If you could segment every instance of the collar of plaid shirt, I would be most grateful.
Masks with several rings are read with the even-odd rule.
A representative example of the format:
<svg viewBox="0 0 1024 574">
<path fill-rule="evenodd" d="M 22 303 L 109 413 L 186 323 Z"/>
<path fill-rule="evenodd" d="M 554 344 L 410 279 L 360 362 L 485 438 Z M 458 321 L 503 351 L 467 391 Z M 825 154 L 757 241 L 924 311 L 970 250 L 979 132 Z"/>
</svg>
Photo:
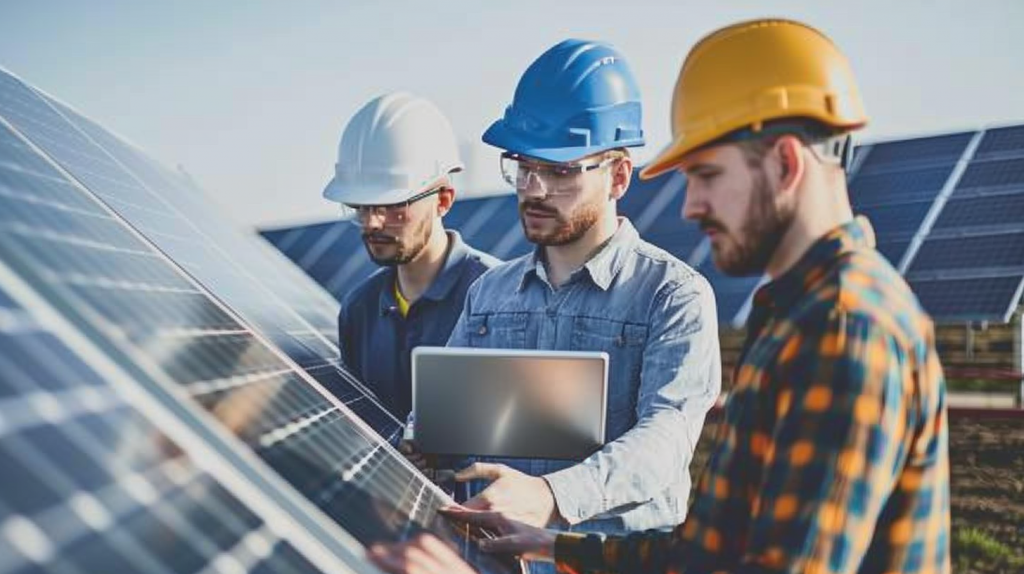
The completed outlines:
<svg viewBox="0 0 1024 574">
<path fill-rule="evenodd" d="M 748 321 L 749 329 L 748 341 L 753 340 L 770 317 L 785 315 L 791 307 L 817 286 L 825 276 L 832 263 L 842 255 L 856 250 L 875 247 L 875 233 L 870 223 L 864 216 L 856 216 L 854 219 L 833 229 L 815 242 L 791 269 L 777 279 L 766 284 L 757 291 L 753 299 L 753 307 Z"/>
</svg>

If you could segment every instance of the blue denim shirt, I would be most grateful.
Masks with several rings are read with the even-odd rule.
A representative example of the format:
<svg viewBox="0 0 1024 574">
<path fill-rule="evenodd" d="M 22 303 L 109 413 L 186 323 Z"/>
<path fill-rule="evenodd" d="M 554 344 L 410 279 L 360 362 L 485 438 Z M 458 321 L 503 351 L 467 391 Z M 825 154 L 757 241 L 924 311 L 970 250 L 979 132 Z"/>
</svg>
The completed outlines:
<svg viewBox="0 0 1024 574">
<path fill-rule="evenodd" d="M 453 330 L 448 346 L 564 350 L 605 351 L 610 355 L 606 446 L 581 463 L 547 460 L 496 460 L 529 474 L 544 477 L 551 486 L 560 513 L 572 529 L 615 531 L 673 527 L 684 521 L 691 482 L 689 466 L 706 415 L 720 393 L 721 367 L 715 300 L 709 283 L 688 265 L 641 239 L 629 220 L 620 217 L 619 228 L 606 245 L 557 290 L 550 285 L 538 251 L 489 270 L 470 288 L 462 315 Z"/>
<path fill-rule="evenodd" d="M 392 267 L 382 268 L 352 290 L 344 299 L 339 314 L 339 340 L 342 358 L 348 369 L 365 383 L 395 417 L 404 421 L 411 409 L 411 378 L 410 353 L 414 347 L 424 345 L 435 346 L 444 345 L 461 311 L 466 293 L 472 283 L 486 270 L 498 264 L 500 260 L 466 245 L 457 232 L 448 230 L 449 250 L 443 267 L 428 289 L 410 307 L 406 317 L 401 316 L 393 291 L 398 272 Z"/>
</svg>

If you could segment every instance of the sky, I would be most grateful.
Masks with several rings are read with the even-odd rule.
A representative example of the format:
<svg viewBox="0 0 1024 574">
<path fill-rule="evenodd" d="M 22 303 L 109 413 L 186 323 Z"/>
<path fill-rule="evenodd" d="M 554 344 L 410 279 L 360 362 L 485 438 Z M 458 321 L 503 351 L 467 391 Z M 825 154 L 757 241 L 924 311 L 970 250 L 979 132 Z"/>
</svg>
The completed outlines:
<svg viewBox="0 0 1024 574">
<path fill-rule="evenodd" d="M 450 119 L 463 145 L 469 169 L 460 186 L 467 193 L 501 189 L 497 151 L 479 142 L 482 133 L 510 101 L 521 72 L 548 47 L 569 37 L 609 41 L 624 53 L 641 87 L 648 146 L 636 155 L 643 162 L 670 141 L 669 108 L 677 72 L 689 48 L 706 33 L 739 20 L 777 15 L 805 21 L 827 33 L 851 59 L 872 122 L 861 138 L 863 142 L 1024 122 L 1024 0 L 753 1 L 471 1 L 216 1 L 181 0 L 176 2 L 0 0 L 0 65 L 138 145 L 168 166 L 181 166 L 207 190 L 238 225 L 268 227 L 331 219 L 338 210 L 319 195 L 333 172 L 339 138 L 347 120 L 368 100 L 386 91 L 407 90 L 434 101 Z"/>
</svg>

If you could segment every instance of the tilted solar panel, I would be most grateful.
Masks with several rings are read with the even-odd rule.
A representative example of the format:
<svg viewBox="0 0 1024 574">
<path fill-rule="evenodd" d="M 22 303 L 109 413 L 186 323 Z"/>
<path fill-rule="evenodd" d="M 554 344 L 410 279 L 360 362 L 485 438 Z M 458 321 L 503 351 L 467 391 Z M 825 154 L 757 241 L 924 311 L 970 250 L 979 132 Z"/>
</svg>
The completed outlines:
<svg viewBox="0 0 1024 574">
<path fill-rule="evenodd" d="M 336 309 L 328 296 L 267 245 L 233 229 L 227 219 L 193 186 L 74 111 L 37 93 L 10 75 L 0 74 L 0 113 L 121 216 L 274 341 L 284 352 L 342 400 L 348 402 L 384 436 L 394 437 L 402 426 L 373 400 L 365 400 L 370 392 L 341 368 L 336 341 Z"/>
<path fill-rule="evenodd" d="M 227 482 L 211 473 L 203 455 L 170 438 L 123 392 L 128 380 L 114 386 L 89 366 L 35 315 L 13 305 L 0 309 L 0 421 L 0 555 L 0 572 L 243 572 L 252 571 L 290 573 L 348 570 L 340 563 L 315 566 L 291 540 L 302 535 L 299 530 L 242 502 L 232 490 L 238 482 Z"/>
<path fill-rule="evenodd" d="M 318 518 L 317 507 L 361 543 L 398 539 L 425 527 L 454 542 L 483 572 L 505 572 L 508 566 L 481 554 L 439 517 L 436 509 L 448 499 L 352 412 L 370 401 L 365 395 L 342 402 L 325 391 L 267 336 L 248 328 L 245 317 L 224 304 L 229 298 L 206 290 L 216 280 L 210 264 L 218 262 L 217 251 L 203 241 L 191 241 L 197 227 L 177 228 L 174 223 L 181 213 L 153 208 L 159 195 L 151 192 L 148 206 L 137 175 L 113 160 L 80 133 L 59 125 L 53 115 L 42 121 L 29 99 L 0 85 L 0 183 L 0 258 L 24 280 L 148 391 L 168 404 L 225 457 L 225 463 L 249 471 L 254 481 L 335 555 L 359 566 L 357 547 L 347 547 L 343 531 Z M 172 246 L 186 255 L 205 246 L 208 250 L 178 267 L 168 255 Z M 14 114 L 32 135 L 15 133 L 7 114 Z M 221 271 L 247 278 L 235 266 L 227 266 Z M 44 150 L 64 159 L 52 162 L 41 154 Z M 142 236 L 124 220 L 145 229 Z M 256 298 L 237 296 L 242 304 Z M 230 288 L 241 278 L 223 282 Z M 93 196 L 91 185 L 104 190 Z"/>
<path fill-rule="evenodd" d="M 167 425 L 165 413 L 113 365 L 105 361 L 38 299 L 28 301 L 34 311 L 16 302 L 5 290 L 13 288 L 31 296 L 28 288 L 0 261 L 0 549 L 0 573 L 31 572 L 251 572 L 284 573 L 350 571 L 343 563 L 327 558 L 282 513 L 252 494 L 256 491 L 222 464 L 218 464 L 193 436 L 173 440 L 167 432 L 181 437 L 186 427 Z M 241 494 L 257 503 L 242 503 Z"/>
</svg>

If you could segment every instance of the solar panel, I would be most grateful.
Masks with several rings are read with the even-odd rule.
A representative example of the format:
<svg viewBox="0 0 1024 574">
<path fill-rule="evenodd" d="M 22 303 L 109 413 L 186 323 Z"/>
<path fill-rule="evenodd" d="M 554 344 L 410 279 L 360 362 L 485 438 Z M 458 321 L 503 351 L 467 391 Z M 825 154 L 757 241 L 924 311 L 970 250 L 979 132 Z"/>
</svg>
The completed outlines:
<svg viewBox="0 0 1024 574">
<path fill-rule="evenodd" d="M 876 245 L 877 250 L 895 267 L 898 268 L 901 260 L 910 244 L 910 241 L 879 241 Z"/>
<path fill-rule="evenodd" d="M 859 170 L 859 174 L 898 168 L 904 169 L 912 165 L 922 165 L 938 163 L 951 163 L 960 158 L 974 134 L 970 132 L 952 134 L 879 143 L 872 146 Z"/>
<path fill-rule="evenodd" d="M 0 573 L 29 572 L 200 572 L 209 565 L 214 571 L 284 573 L 325 572 L 295 547 L 294 539 L 302 534 L 270 513 L 247 506 L 233 493 L 222 473 L 201 462 L 210 455 L 171 437 L 141 410 L 145 401 L 131 400 L 125 388 L 133 383 L 121 376 L 117 385 L 108 381 L 117 375 L 102 376 L 64 342 L 64 338 L 37 316 L 14 302 L 6 292 L 0 293 L 0 469 Z M 13 280 L 8 271 L 0 268 L 0 284 L 7 288 Z M 348 571 L 343 564 L 331 562 L 330 570 Z"/>
<path fill-rule="evenodd" d="M 957 192 L 964 190 L 973 190 L 979 188 L 1011 189 L 1024 191 L 1024 158 L 1010 159 L 972 162 L 967 169 L 957 185 Z"/>
<path fill-rule="evenodd" d="M 1024 126 L 1010 126 L 986 130 L 982 140 L 974 157 L 979 159 L 1013 155 L 1024 155 Z"/>
<path fill-rule="evenodd" d="M 878 242 L 888 241 L 899 238 L 906 239 L 912 238 L 918 230 L 932 206 L 932 202 L 926 201 L 901 204 L 879 205 L 855 209 L 856 212 L 867 217 L 875 230 Z"/>
<path fill-rule="evenodd" d="M 495 248 L 508 233 L 515 233 L 522 237 L 520 220 L 515 196 L 505 196 L 495 211 L 477 231 L 472 234 L 473 240 L 471 246 L 499 257 L 505 256 L 495 252 Z"/>
<path fill-rule="evenodd" d="M 946 203 L 935 224 L 933 229 L 942 230 L 962 228 L 973 228 L 1024 224 L 1024 193 L 1016 193 L 976 197 L 970 197 L 961 199 L 954 195 L 952 199 Z"/>
<path fill-rule="evenodd" d="M 350 402 L 383 436 L 398 436 L 402 426 L 373 399 L 365 400 L 370 392 L 340 367 L 341 361 L 336 342 L 336 303 L 266 244 L 232 230 L 227 221 L 188 180 L 169 172 L 122 141 L 62 104 L 42 97 L 11 77 L 3 74 L 0 113 L 118 213 L 271 338 L 285 352 L 343 401 Z"/>
<path fill-rule="evenodd" d="M 870 206 L 919 201 L 932 201 L 946 183 L 953 169 L 953 163 L 943 165 L 877 173 L 858 172 L 850 181 L 850 198 L 854 208 L 864 208 Z"/>
<path fill-rule="evenodd" d="M 108 206 L 126 208 L 157 239 L 166 231 L 175 241 L 188 242 L 195 226 L 179 229 L 164 221 L 169 213 L 141 206 L 138 180 L 120 164 L 105 160 L 94 144 L 72 130 L 54 127 L 58 118 L 35 115 L 42 112 L 0 88 L 0 111 L 20 114 L 17 119 L 69 165 L 80 181 L 102 188 L 103 206 L 33 150 L 17 135 L 0 122 L 0 172 L 5 172 L 0 197 L 0 260 L 5 261 L 150 392 L 177 406 L 177 414 L 192 421 L 207 440 L 216 442 L 231 463 L 252 471 L 256 480 L 307 527 L 321 543 L 340 545 L 343 537 L 317 522 L 316 515 L 302 512 L 306 505 L 256 461 L 260 459 L 361 543 L 399 539 L 425 527 L 458 545 L 466 556 L 485 572 L 506 572 L 508 566 L 480 553 L 441 519 L 436 510 L 448 498 L 414 470 L 351 411 L 371 401 L 364 395 L 343 403 L 325 393 L 264 336 L 249 329 L 235 312 L 210 294 L 128 226 Z M 203 281 L 219 281 L 205 261 L 195 259 L 181 266 L 189 271 L 204 270 Z M 207 415 L 185 408 L 189 404 L 202 407 Z M 251 301 L 253 296 L 240 294 L 238 301 Z M 223 430 L 239 439 L 230 442 Z M 236 274 L 234 265 L 222 271 Z"/>
<path fill-rule="evenodd" d="M 959 237 L 929 238 L 925 240 L 908 270 L 908 275 L 912 276 L 917 272 L 948 270 L 962 271 L 976 269 L 1001 268 L 1020 268 L 1024 274 L 1024 232 Z"/>
<path fill-rule="evenodd" d="M 1021 298 L 1024 287 L 1024 277 L 1018 276 L 997 277 L 957 279 L 909 280 L 910 285 L 924 308 L 933 316 L 945 318 L 950 321 L 989 320 L 1006 323 Z"/>
</svg>

